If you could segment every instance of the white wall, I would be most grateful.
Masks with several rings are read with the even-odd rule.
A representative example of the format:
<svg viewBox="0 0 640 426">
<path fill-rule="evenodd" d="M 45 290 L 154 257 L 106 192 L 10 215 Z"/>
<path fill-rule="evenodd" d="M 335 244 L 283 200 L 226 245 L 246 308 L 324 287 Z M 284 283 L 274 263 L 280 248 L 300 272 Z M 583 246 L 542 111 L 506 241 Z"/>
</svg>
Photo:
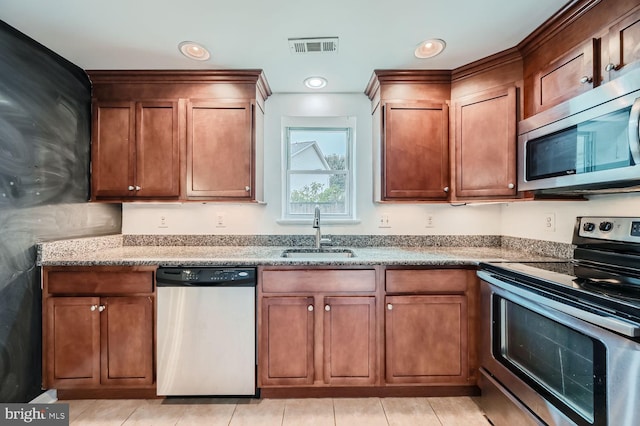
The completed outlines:
<svg viewBox="0 0 640 426">
<path fill-rule="evenodd" d="M 356 210 L 359 223 L 346 225 L 322 224 L 324 234 L 401 234 L 424 235 L 472 234 L 495 235 L 501 232 L 500 219 L 501 205 L 467 206 L 454 207 L 444 204 L 377 204 L 372 201 L 372 125 L 370 111 L 370 102 L 364 94 L 274 94 L 266 101 L 265 130 L 265 205 L 233 203 L 123 203 L 123 233 L 128 234 L 313 234 L 311 223 L 303 225 L 286 225 L 277 222 L 281 215 L 281 117 L 286 116 L 356 116 L 356 185 L 357 191 Z M 390 228 L 379 228 L 379 220 L 382 215 L 388 216 Z M 426 228 L 428 214 L 433 217 L 434 228 Z M 223 216 L 224 228 L 217 225 L 219 215 Z"/>
<path fill-rule="evenodd" d="M 631 216 L 640 217 L 640 194 L 616 194 L 608 195 L 589 196 L 589 201 L 551 201 L 517 202 L 502 205 L 500 222 L 502 226 L 500 231 L 502 235 L 560 242 L 570 244 L 576 217 L 581 216 Z M 555 229 L 550 229 L 546 225 L 546 218 L 550 214 L 555 220 Z"/>
</svg>

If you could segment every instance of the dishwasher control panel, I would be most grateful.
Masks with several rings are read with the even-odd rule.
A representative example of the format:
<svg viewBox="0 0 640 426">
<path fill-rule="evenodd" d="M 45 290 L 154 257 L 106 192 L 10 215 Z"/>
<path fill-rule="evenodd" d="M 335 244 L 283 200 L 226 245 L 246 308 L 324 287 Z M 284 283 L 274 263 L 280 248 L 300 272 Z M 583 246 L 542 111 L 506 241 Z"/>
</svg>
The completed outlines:
<svg viewBox="0 0 640 426">
<path fill-rule="evenodd" d="M 256 280 L 256 272 L 255 268 L 196 267 L 159 267 L 156 274 L 156 279 L 158 286 L 197 286 L 220 285 L 241 286 L 239 285 L 255 286 Z"/>
</svg>

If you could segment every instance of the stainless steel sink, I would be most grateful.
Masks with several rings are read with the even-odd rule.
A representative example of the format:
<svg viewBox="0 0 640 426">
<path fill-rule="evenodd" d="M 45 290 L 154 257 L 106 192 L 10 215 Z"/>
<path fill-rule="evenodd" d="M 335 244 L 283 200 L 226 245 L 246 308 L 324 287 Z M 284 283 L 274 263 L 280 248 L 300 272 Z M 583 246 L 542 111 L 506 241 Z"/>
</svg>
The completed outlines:
<svg viewBox="0 0 640 426">
<path fill-rule="evenodd" d="M 291 249 L 286 249 L 282 252 L 281 257 L 290 258 L 305 258 L 324 259 L 347 258 L 355 257 L 355 253 L 349 249 L 333 249 L 323 248 L 319 249 L 311 248 L 293 248 Z"/>
</svg>

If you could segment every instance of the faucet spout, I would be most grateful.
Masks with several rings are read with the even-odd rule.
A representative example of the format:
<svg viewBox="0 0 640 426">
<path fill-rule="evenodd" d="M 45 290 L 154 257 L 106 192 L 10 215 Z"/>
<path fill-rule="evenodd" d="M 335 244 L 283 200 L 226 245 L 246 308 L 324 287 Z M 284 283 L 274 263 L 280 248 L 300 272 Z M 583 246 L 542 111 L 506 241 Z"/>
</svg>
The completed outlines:
<svg viewBox="0 0 640 426">
<path fill-rule="evenodd" d="M 320 209 L 318 205 L 316 205 L 314 211 L 313 228 L 315 228 L 319 229 L 320 227 Z"/>
<path fill-rule="evenodd" d="M 318 205 L 316 205 L 314 211 L 313 228 L 317 229 L 316 230 L 315 239 L 315 248 L 318 249 L 321 247 L 321 243 L 322 237 L 321 239 L 320 218 L 320 209 Z"/>
</svg>

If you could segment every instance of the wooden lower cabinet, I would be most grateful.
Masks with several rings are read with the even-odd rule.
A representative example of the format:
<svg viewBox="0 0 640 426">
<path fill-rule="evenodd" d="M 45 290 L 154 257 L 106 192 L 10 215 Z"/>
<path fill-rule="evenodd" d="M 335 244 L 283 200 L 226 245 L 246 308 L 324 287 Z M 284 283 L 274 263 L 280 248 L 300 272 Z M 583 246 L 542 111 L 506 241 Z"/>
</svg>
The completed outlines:
<svg viewBox="0 0 640 426">
<path fill-rule="evenodd" d="M 433 296 L 386 296 L 385 330 L 386 354 L 386 382 L 391 383 L 450 383 L 457 382 L 466 383 L 467 362 L 467 324 L 466 320 L 467 314 L 466 300 L 464 296 L 454 295 L 450 296 L 437 295 Z"/>
<path fill-rule="evenodd" d="M 478 287 L 478 281 L 474 269 L 386 269 L 385 274 L 385 380 L 387 384 L 475 386 L 477 381 Z"/>
<path fill-rule="evenodd" d="M 309 385 L 313 383 L 314 377 L 314 326 L 313 297 L 267 297 L 262 300 L 262 324 L 263 330 L 260 360 L 261 382 L 266 385 Z"/>
<path fill-rule="evenodd" d="M 374 385 L 378 378 L 377 343 L 378 325 L 376 319 L 376 274 L 373 269 L 353 270 L 321 269 L 289 269 L 275 270 L 266 268 L 260 272 L 260 292 L 259 355 L 259 388 L 286 387 L 366 386 Z"/>
<path fill-rule="evenodd" d="M 56 268 L 44 268 L 43 279 L 43 383 L 45 388 L 55 388 L 59 390 L 89 390 L 93 391 L 127 389 L 147 389 L 153 392 L 141 393 L 141 398 L 154 394 L 154 300 L 152 270 L 143 268 L 134 270 L 107 267 L 87 268 Z M 95 393 L 93 395 L 107 397 L 111 395 Z M 128 393 L 126 397 L 134 397 L 134 394 Z"/>
</svg>

